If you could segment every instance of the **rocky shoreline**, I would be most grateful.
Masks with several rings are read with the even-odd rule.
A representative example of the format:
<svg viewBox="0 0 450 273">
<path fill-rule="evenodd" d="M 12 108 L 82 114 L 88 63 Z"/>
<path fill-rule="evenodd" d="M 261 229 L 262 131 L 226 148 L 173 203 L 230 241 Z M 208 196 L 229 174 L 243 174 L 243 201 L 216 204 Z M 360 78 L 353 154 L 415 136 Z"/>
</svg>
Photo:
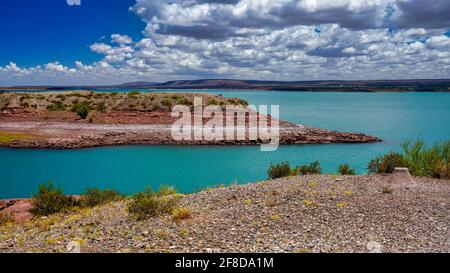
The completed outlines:
<svg viewBox="0 0 450 273">
<path fill-rule="evenodd" d="M 286 252 L 290 253 L 323 252 L 450 252 L 450 181 L 425 178 L 415 178 L 414 187 L 403 187 L 386 175 L 362 176 L 347 176 L 317 175 L 285 178 L 246 185 L 212 189 L 184 196 L 179 204 L 191 210 L 191 218 L 175 222 L 170 215 L 138 221 L 131 217 L 126 210 L 128 200 L 112 203 L 108 205 L 48 216 L 19 224 L 9 224 L 0 228 L 0 252 L 65 252 L 68 243 L 77 242 L 81 245 L 81 251 L 90 253 L 160 252 Z M 392 190 L 386 191 L 386 186 Z"/>
<path fill-rule="evenodd" d="M 6 134 L 19 137 L 10 139 L 9 141 L 0 142 L 0 146 L 19 148 L 62 149 L 74 149 L 103 146 L 132 145 L 256 145 L 264 143 L 262 140 L 222 141 L 210 141 L 206 140 L 196 141 L 177 141 L 172 138 L 170 125 L 162 124 L 142 125 L 134 124 L 97 124 L 75 123 L 47 122 L 2 122 L 0 125 L 0 133 Z M 293 125 L 283 125 L 280 129 L 280 145 L 305 144 L 348 143 L 370 143 L 382 141 L 380 139 L 362 134 L 354 133 L 345 133 Z"/>
</svg>

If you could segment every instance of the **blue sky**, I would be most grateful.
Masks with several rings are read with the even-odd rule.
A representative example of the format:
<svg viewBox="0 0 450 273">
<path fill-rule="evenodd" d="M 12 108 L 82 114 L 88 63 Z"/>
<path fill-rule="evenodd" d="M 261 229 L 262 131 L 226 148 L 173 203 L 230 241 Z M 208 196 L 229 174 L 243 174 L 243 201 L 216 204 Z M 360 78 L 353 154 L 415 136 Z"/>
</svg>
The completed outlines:
<svg viewBox="0 0 450 273">
<path fill-rule="evenodd" d="M 272 0 L 268 1 L 258 0 L 81 0 L 81 6 L 69 6 L 66 0 L 0 0 L 0 86 L 23 85 L 90 85 L 115 84 L 133 81 L 159 82 L 178 79 L 229 78 L 271 80 L 364 80 L 383 79 L 450 78 L 450 0 Z"/>
<path fill-rule="evenodd" d="M 69 6 L 65 0 L 2 0 L 0 6 L 0 35 L 5 38 L 0 44 L 0 67 L 14 61 L 18 66 L 34 66 L 46 63 L 57 61 L 65 65 L 71 65 L 77 60 L 87 63 L 100 60 L 102 56 L 91 51 L 89 45 L 103 38 L 109 41 L 110 34 L 117 33 L 124 33 L 137 40 L 143 37 L 142 32 L 146 24 L 134 13 L 127 9 L 134 4 L 135 0 L 81 0 L 81 6 Z"/>
</svg>

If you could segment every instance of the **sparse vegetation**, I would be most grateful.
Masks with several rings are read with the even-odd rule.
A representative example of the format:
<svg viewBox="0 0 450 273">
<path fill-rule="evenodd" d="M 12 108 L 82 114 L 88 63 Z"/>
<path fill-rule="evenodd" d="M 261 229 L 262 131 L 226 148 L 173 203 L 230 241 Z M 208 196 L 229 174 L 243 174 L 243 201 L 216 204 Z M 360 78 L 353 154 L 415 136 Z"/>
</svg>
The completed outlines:
<svg viewBox="0 0 450 273">
<path fill-rule="evenodd" d="M 402 144 L 403 152 L 403 158 L 412 175 L 417 176 L 423 176 L 437 178 L 450 178 L 450 140 L 441 144 L 436 144 L 427 148 L 423 140 L 418 140 L 414 143 L 407 141 Z"/>
<path fill-rule="evenodd" d="M 174 221 L 179 221 L 187 219 L 191 217 L 191 211 L 189 208 L 183 207 L 177 207 L 179 208 L 174 208 L 172 211 L 172 217 Z"/>
<path fill-rule="evenodd" d="M 89 102 L 83 102 L 81 103 L 75 103 L 72 107 L 71 111 L 76 113 L 81 119 L 86 119 L 88 115 L 91 110 L 91 107 Z"/>
<path fill-rule="evenodd" d="M 92 189 L 87 189 L 84 194 L 83 194 L 80 202 L 83 207 L 94 207 L 100 205 L 106 204 L 111 202 L 121 200 L 123 197 L 120 193 L 114 190 L 102 190 L 94 188 L 90 188 Z"/>
<path fill-rule="evenodd" d="M 46 216 L 69 209 L 75 206 L 79 206 L 79 201 L 72 197 L 64 195 L 62 189 L 53 185 L 53 182 L 49 182 L 48 184 L 43 184 L 39 186 L 39 192 L 33 196 L 32 201 L 32 208 L 30 211 L 33 215 L 38 216 Z"/>
<path fill-rule="evenodd" d="M 0 213 L 0 226 L 6 225 L 9 224 L 14 223 L 14 219 L 12 215 L 10 213 L 6 213 L 2 212 L 4 213 Z"/>
<path fill-rule="evenodd" d="M 299 173 L 303 175 L 308 175 L 321 174 L 322 172 L 322 170 L 319 161 L 314 161 L 316 162 L 312 162 L 310 165 L 306 165 L 300 166 L 296 168 Z"/>
<path fill-rule="evenodd" d="M 168 196 L 177 194 L 177 189 L 176 191 L 175 187 L 165 185 L 161 185 L 159 189 L 159 194 L 162 196 Z"/>
<path fill-rule="evenodd" d="M 179 196 L 173 195 L 168 196 L 164 195 L 160 192 L 154 192 L 149 188 L 142 192 L 138 193 L 133 196 L 131 201 L 128 207 L 128 212 L 134 216 L 138 220 L 142 220 L 153 217 L 163 214 L 171 213 L 175 207 L 179 199 Z"/>
<path fill-rule="evenodd" d="M 292 172 L 289 163 L 290 162 L 281 162 L 283 163 L 275 164 L 271 164 L 268 171 L 268 177 L 271 179 L 276 179 L 289 176 L 293 173 Z"/>
<path fill-rule="evenodd" d="M 424 176 L 428 177 L 446 179 L 450 178 L 450 140 L 441 144 L 436 144 L 430 147 L 426 146 L 423 140 L 418 140 L 414 142 L 407 141 L 402 144 L 403 153 L 401 154 L 392 152 L 384 156 L 378 157 L 370 162 L 368 168 L 370 173 L 392 173 L 395 167 L 407 167 L 412 175 L 417 176 Z"/>
<path fill-rule="evenodd" d="M 65 105 L 62 102 L 58 101 L 53 101 L 52 104 L 48 105 L 47 108 L 48 111 L 65 111 L 66 109 Z"/>
<path fill-rule="evenodd" d="M 169 99 L 165 99 L 164 100 L 163 99 L 161 103 L 163 106 L 170 107 L 168 108 L 172 107 L 172 101 Z"/>
<path fill-rule="evenodd" d="M 397 153 L 392 152 L 388 154 L 383 156 L 378 157 L 370 162 L 368 166 L 369 173 L 392 173 L 393 171 L 396 167 L 407 167 L 407 163 L 404 160 L 402 155 Z"/>
<path fill-rule="evenodd" d="M 385 187 L 383 187 L 382 192 L 384 194 L 391 194 L 393 193 L 393 189 L 391 187 L 387 186 Z"/>
<path fill-rule="evenodd" d="M 19 140 L 23 140 L 32 139 L 32 135 L 25 134 L 21 133 L 16 133 L 0 132 L 0 143 L 5 144 L 12 142 L 10 141 Z"/>
<path fill-rule="evenodd" d="M 356 174 L 355 170 L 350 167 L 349 164 L 345 163 L 346 164 L 340 165 L 338 170 L 339 174 L 344 175 L 354 175 Z"/>
<path fill-rule="evenodd" d="M 291 168 L 289 162 L 283 162 L 278 164 L 274 164 L 272 163 L 268 171 L 268 177 L 271 179 L 275 179 L 285 177 L 301 175 L 306 175 L 321 174 L 322 170 L 318 161 L 315 161 L 308 165 L 298 166 L 294 168 Z"/>
</svg>

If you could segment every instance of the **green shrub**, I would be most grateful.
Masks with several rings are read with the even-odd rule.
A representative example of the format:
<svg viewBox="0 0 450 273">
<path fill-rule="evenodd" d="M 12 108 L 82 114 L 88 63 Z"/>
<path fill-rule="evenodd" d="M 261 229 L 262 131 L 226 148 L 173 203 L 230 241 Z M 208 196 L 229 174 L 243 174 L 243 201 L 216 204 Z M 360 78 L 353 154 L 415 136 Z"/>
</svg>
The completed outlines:
<svg viewBox="0 0 450 273">
<path fill-rule="evenodd" d="M 395 168 L 398 167 L 408 167 L 408 165 L 405 161 L 402 155 L 397 153 L 392 152 L 388 154 L 383 156 L 378 157 L 371 161 L 368 166 L 369 173 L 373 174 L 376 173 L 380 174 L 381 173 L 392 173 Z"/>
<path fill-rule="evenodd" d="M 124 197 L 118 192 L 113 190 L 102 190 L 94 188 L 90 188 L 92 189 L 87 189 L 83 195 L 82 194 L 81 205 L 84 207 L 94 207 L 100 205 L 106 204 L 111 202 L 120 200 Z"/>
<path fill-rule="evenodd" d="M 192 106 L 193 104 L 189 99 L 185 98 L 182 98 L 177 101 L 177 102 L 179 105 Z"/>
<path fill-rule="evenodd" d="M 268 171 L 268 177 L 271 179 L 276 179 L 284 177 L 290 176 L 292 172 L 290 167 L 289 162 L 281 162 L 283 163 L 275 164 L 271 164 Z"/>
<path fill-rule="evenodd" d="M 322 173 L 322 170 L 319 161 L 314 161 L 316 162 L 313 162 L 309 165 L 300 166 L 295 169 L 299 170 L 297 171 L 303 175 L 307 175 L 320 174 Z"/>
<path fill-rule="evenodd" d="M 166 196 L 159 192 L 154 192 L 150 189 L 146 189 L 144 192 L 138 193 L 132 197 L 132 199 L 128 206 L 128 212 L 134 216 L 138 220 L 142 220 L 160 215 L 165 214 L 171 213 L 177 204 L 180 196 L 174 195 Z"/>
<path fill-rule="evenodd" d="M 90 106 L 86 105 L 87 104 L 83 104 L 79 106 L 76 112 L 78 116 L 82 119 L 86 119 L 90 111 Z"/>
<path fill-rule="evenodd" d="M 78 116 L 82 119 L 86 119 L 88 115 L 91 110 L 91 107 L 89 102 L 75 102 L 71 109 L 71 111 L 77 113 Z"/>
<path fill-rule="evenodd" d="M 170 108 L 171 106 L 172 108 L 172 103 L 170 99 L 164 99 L 161 103 L 162 105 Z"/>
<path fill-rule="evenodd" d="M 51 102 L 53 103 L 49 105 L 45 108 L 49 111 L 65 111 L 66 109 L 65 105 L 61 102 L 59 101 L 55 101 L 53 102 Z"/>
<path fill-rule="evenodd" d="M 356 174 L 355 170 L 350 168 L 349 164 L 345 163 L 346 164 L 340 165 L 338 170 L 339 174 L 344 175 L 354 175 Z"/>
<path fill-rule="evenodd" d="M 64 195 L 61 188 L 56 188 L 51 181 L 50 183 L 46 184 L 39 185 L 39 192 L 33 196 L 32 201 L 32 207 L 30 211 L 33 215 L 38 216 L 47 216 L 68 209 L 75 206 L 79 206 L 79 202 L 75 198 L 68 196 Z"/>
</svg>

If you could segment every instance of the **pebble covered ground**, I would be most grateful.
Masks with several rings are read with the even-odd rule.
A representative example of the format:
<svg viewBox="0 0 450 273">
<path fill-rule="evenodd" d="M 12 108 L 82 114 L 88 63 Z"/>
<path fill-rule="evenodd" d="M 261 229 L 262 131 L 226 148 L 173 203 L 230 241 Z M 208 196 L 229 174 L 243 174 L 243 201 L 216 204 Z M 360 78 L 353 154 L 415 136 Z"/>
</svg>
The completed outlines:
<svg viewBox="0 0 450 273">
<path fill-rule="evenodd" d="M 261 252 L 282 252 L 295 253 L 318 252 L 450 252 L 450 181 L 424 178 L 415 178 L 417 186 L 410 189 L 390 189 L 388 176 L 345 176 L 317 175 L 286 178 L 246 185 L 212 189 L 184 196 L 179 205 L 191 209 L 191 218 L 175 221 L 170 214 L 142 221 L 135 221 L 126 211 L 127 200 L 99 207 L 46 217 L 21 224 L 11 224 L 0 227 L 0 252 L 66 252 L 69 243 L 80 244 L 82 252 Z"/>
</svg>

